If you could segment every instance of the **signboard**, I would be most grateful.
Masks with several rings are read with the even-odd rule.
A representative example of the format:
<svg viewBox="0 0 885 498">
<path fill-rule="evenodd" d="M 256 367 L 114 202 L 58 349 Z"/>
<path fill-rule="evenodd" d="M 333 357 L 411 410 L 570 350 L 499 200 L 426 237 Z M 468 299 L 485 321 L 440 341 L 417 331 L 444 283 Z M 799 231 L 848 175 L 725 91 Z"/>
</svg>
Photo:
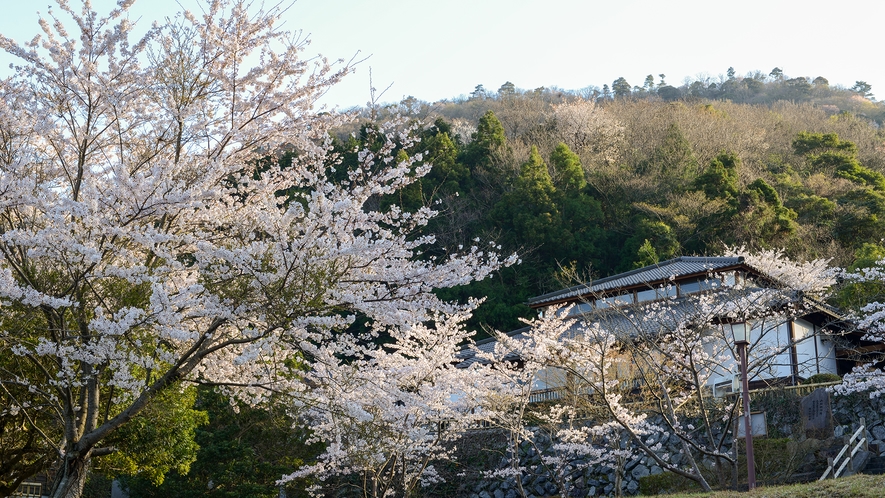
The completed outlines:
<svg viewBox="0 0 885 498">
<path fill-rule="evenodd" d="M 751 412 L 751 431 L 753 437 L 757 437 L 768 436 L 766 415 L 764 411 L 758 412 Z M 740 415 L 737 420 L 735 433 L 737 438 L 745 438 L 745 427 L 744 416 Z"/>
<path fill-rule="evenodd" d="M 819 388 L 801 400 L 800 406 L 804 425 L 808 437 L 815 437 L 821 439 L 833 436 L 833 422 L 829 394 L 825 388 Z"/>
</svg>

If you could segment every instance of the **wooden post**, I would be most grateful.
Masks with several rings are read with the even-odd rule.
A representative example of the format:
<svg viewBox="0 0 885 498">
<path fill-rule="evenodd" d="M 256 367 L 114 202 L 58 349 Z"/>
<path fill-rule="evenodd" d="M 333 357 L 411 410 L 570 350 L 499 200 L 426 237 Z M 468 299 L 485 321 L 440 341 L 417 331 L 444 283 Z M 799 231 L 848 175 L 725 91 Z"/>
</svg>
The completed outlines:
<svg viewBox="0 0 885 498">
<path fill-rule="evenodd" d="M 827 459 L 828 467 L 830 470 L 830 474 L 831 478 L 835 479 L 835 473 L 836 471 L 833 459 L 832 457 L 828 457 Z"/>
<path fill-rule="evenodd" d="M 748 490 L 756 489 L 755 463 L 754 459 L 750 405 L 748 378 L 747 341 L 736 342 L 741 360 L 742 394 L 744 415 L 745 431 L 745 449 L 747 460 L 748 482 Z"/>
<path fill-rule="evenodd" d="M 865 438 L 866 431 L 865 418 L 861 416 L 860 420 L 860 424 L 864 429 L 861 434 L 861 436 L 863 439 L 863 449 L 864 451 L 868 451 L 868 442 L 866 436 Z"/>
</svg>

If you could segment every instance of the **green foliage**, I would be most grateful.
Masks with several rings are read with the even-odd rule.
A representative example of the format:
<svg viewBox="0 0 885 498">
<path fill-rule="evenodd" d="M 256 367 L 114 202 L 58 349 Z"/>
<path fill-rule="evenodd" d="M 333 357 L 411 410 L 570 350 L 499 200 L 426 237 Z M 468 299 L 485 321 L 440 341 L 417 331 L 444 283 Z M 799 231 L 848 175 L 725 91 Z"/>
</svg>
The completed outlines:
<svg viewBox="0 0 885 498">
<path fill-rule="evenodd" d="M 680 249 L 679 243 L 676 239 L 671 228 L 665 222 L 642 219 L 638 219 L 636 223 L 637 227 L 636 232 L 625 241 L 624 248 L 625 254 L 619 265 L 619 270 L 623 271 L 656 263 L 660 260 L 665 260 L 676 256 Z"/>
<path fill-rule="evenodd" d="M 834 234 L 839 241 L 847 247 L 858 247 L 867 241 L 875 241 L 880 239 L 885 231 L 885 194 L 869 188 L 862 188 L 849 191 L 839 197 L 838 202 L 841 208 L 836 220 Z"/>
<path fill-rule="evenodd" d="M 423 162 L 428 162 L 433 165 L 430 173 L 421 179 L 422 183 L 431 182 L 445 193 L 452 193 L 462 191 L 470 179 L 470 172 L 465 166 L 457 161 L 459 151 L 455 141 L 451 138 L 449 127 L 442 119 L 438 119 L 433 127 L 426 132 L 421 144 L 426 152 Z"/>
<path fill-rule="evenodd" d="M 830 162 L 836 164 L 836 176 L 847 179 L 861 186 L 869 186 L 879 191 L 885 192 L 885 176 L 878 172 L 862 166 L 857 160 L 852 157 L 846 157 L 831 153 L 825 153 L 820 156 L 818 160 L 828 159 L 826 160 L 835 159 Z"/>
<path fill-rule="evenodd" d="M 839 151 L 853 156 L 857 151 L 857 145 L 851 142 L 841 140 L 836 133 L 814 133 L 803 131 L 798 134 L 797 138 L 793 140 L 792 145 L 795 154 L 800 155 L 807 155 L 814 154 L 826 151 Z"/>
<path fill-rule="evenodd" d="M 426 164 L 431 164 L 431 171 L 404 188 L 399 190 L 395 196 L 384 197 L 381 202 L 381 208 L 386 209 L 391 205 L 398 205 L 402 210 L 411 212 L 423 207 L 432 205 L 435 200 L 445 196 L 458 195 L 468 188 L 472 179 L 469 169 L 458 161 L 459 149 L 450 135 L 450 126 L 443 119 L 437 119 L 433 125 L 420 133 L 420 142 L 410 151 L 399 150 L 397 154 L 397 160 L 405 161 L 411 154 L 423 153 L 423 160 L 414 164 L 411 173 L 412 177 L 416 168 Z"/>
<path fill-rule="evenodd" d="M 485 303 L 478 308 L 466 325 L 477 332 L 477 340 L 487 336 L 486 326 L 505 331 L 515 330 L 525 325 L 518 319 L 534 317 L 534 311 L 525 304 L 532 297 L 538 294 L 537 288 L 543 288 L 539 282 L 545 278 L 544 268 L 531 265 L 540 258 L 528 256 L 531 261 L 520 266 L 502 269 L 495 277 L 463 286 L 437 291 L 443 299 L 466 302 L 470 298 L 486 298 Z"/>
<path fill-rule="evenodd" d="M 773 205 L 771 206 L 781 207 L 781 202 L 778 194 L 763 178 L 758 178 L 748 185 L 747 190 L 750 191 L 754 191 L 754 195 L 757 195 L 763 202 Z"/>
<path fill-rule="evenodd" d="M 615 97 L 619 97 L 623 98 L 627 97 L 631 95 L 632 91 L 631 87 L 624 77 L 619 77 L 613 82 L 612 86 L 612 90 Z"/>
<path fill-rule="evenodd" d="M 10 413 L 5 410 L 0 410 L 0 496 L 7 496 L 16 490 L 19 484 L 28 478 L 48 468 L 51 462 L 53 448 L 29 422 L 26 412 Z M 6 392 L 0 393 L 0 406 L 7 407 L 11 406 L 12 402 L 8 396 Z M 17 392 L 16 386 L 10 386 L 17 399 L 27 399 L 22 396 L 25 392 Z M 4 361 L 0 358 L 0 368 Z"/>
<path fill-rule="evenodd" d="M 525 201 L 531 202 L 539 209 L 552 213 L 555 209 L 552 204 L 552 199 L 555 192 L 555 188 L 548 170 L 547 166 L 541 157 L 537 147 L 532 146 L 528 161 L 522 164 L 519 176 L 516 181 L 516 193 Z"/>
<path fill-rule="evenodd" d="M 799 98 L 810 95 L 811 91 L 813 87 L 806 77 L 799 77 L 788 79 L 784 82 L 794 95 Z"/>
<path fill-rule="evenodd" d="M 697 160 L 690 144 L 677 124 L 673 123 L 668 128 L 663 140 L 655 149 L 649 158 L 639 164 L 639 172 L 646 175 L 651 174 L 661 177 L 661 185 L 673 189 L 680 189 L 687 182 L 697 176 L 699 168 Z"/>
<path fill-rule="evenodd" d="M 834 221 L 837 204 L 829 199 L 815 195 L 809 195 L 801 194 L 789 200 L 788 207 L 797 213 L 797 222 L 814 225 L 831 226 Z"/>
<path fill-rule="evenodd" d="M 500 147 L 504 147 L 507 143 L 507 138 L 504 134 L 504 126 L 493 111 L 487 111 L 479 120 L 479 124 L 476 125 L 476 134 L 471 143 L 475 144 L 487 150 L 491 150 Z"/>
<path fill-rule="evenodd" d="M 432 171 L 395 197 L 378 199 L 382 206 L 396 205 L 408 211 L 426 205 L 442 212 L 423 233 L 437 234 L 437 245 L 428 248 L 428 257 L 442 257 L 459 245 L 469 247 L 475 238 L 500 244 L 502 253 L 517 251 L 525 262 L 482 282 L 444 292 L 448 298 L 488 297 L 469 325 L 478 331 L 487 326 L 509 331 L 522 325 L 517 318 L 531 315 L 526 299 L 562 287 L 558 275 L 562 267 L 573 267 L 585 276 L 601 277 L 682 254 L 718 254 L 723 244 L 786 248 L 790 253 L 817 257 L 836 256 L 835 264 L 849 265 L 843 258 L 866 243 L 878 243 L 885 230 L 885 159 L 878 148 L 882 138 L 864 120 L 850 115 L 820 116 L 820 109 L 785 105 L 756 107 L 709 100 L 690 104 L 644 101 L 652 86 L 640 88 L 638 94 L 620 77 L 616 94 L 629 97 L 598 106 L 587 131 L 598 125 L 599 142 L 575 152 L 562 143 L 549 124 L 550 104 L 569 100 L 542 89 L 505 98 L 490 95 L 450 106 L 450 120 L 469 118 L 477 129 L 470 142 L 463 146 L 443 118 L 419 132 L 421 143 L 408 153 L 426 152 L 424 163 L 433 163 Z M 769 79 L 759 73 L 721 82 L 702 81 L 692 87 L 670 88 L 679 95 L 696 91 L 699 98 L 765 99 L 777 92 L 785 96 L 811 91 L 809 98 L 843 90 L 826 88 L 823 81 L 798 78 Z M 336 141 L 342 160 L 335 173 L 347 172 L 355 145 L 375 145 L 372 125 L 364 125 L 357 137 Z M 653 88 L 662 98 L 667 88 L 663 80 Z M 815 129 L 794 135 L 788 129 Z M 606 100 L 606 88 L 597 95 Z"/>
<path fill-rule="evenodd" d="M 800 443 L 789 438 L 754 438 L 753 446 L 757 483 L 761 486 L 766 486 L 786 483 L 813 450 L 815 446 L 815 440 L 806 440 Z M 746 455 L 742 445 L 738 457 L 739 462 L 738 469 L 738 476 L 746 476 Z"/>
<path fill-rule="evenodd" d="M 112 498 L 113 480 L 105 475 L 92 472 L 88 475 L 81 498 Z"/>
<path fill-rule="evenodd" d="M 208 424 L 197 430 L 196 441 L 199 445 L 199 453 L 188 471 L 171 472 L 159 486 L 142 477 L 125 477 L 121 479 L 131 498 L 147 498 L 173 496 L 184 498 L 209 497 L 276 498 L 280 492 L 274 481 L 319 453 L 320 448 L 304 444 L 306 433 L 293 427 L 293 420 L 279 407 L 269 410 L 231 403 L 227 397 L 210 389 L 200 389 L 197 406 L 208 413 Z M 302 496 L 305 483 L 296 483 L 286 488 L 287 496 Z"/>
<path fill-rule="evenodd" d="M 856 310 L 867 303 L 874 301 L 881 301 L 885 296 L 885 284 L 878 281 L 864 282 L 853 282 L 849 281 L 843 283 L 838 289 L 834 301 L 838 306 L 848 310 Z M 878 243 L 865 242 L 854 252 L 854 259 L 850 266 L 848 271 L 858 271 L 865 268 L 882 268 L 878 263 L 885 258 L 885 247 Z"/>
<path fill-rule="evenodd" d="M 533 146 L 528 161 L 521 166 L 520 173 L 515 182 L 515 190 L 504 195 L 495 207 L 492 214 L 493 219 L 509 232 L 507 239 L 514 245 L 526 245 L 532 248 L 542 248 L 549 241 L 554 239 L 561 227 L 561 217 L 555 202 L 557 193 L 547 168 L 537 149 Z"/>
<path fill-rule="evenodd" d="M 670 494 L 680 492 L 690 492 L 695 493 L 703 491 L 701 486 L 695 481 L 671 472 L 662 472 L 662 473 L 645 476 L 639 479 L 639 487 L 640 495 L 644 495 L 649 496 L 663 494 Z"/>
<path fill-rule="evenodd" d="M 172 471 L 182 474 L 187 473 L 191 465 L 196 459 L 198 447 L 194 437 L 198 428 L 208 423 L 208 417 L 205 411 L 194 409 L 197 393 L 196 387 L 189 387 L 180 391 L 172 389 L 160 392 L 148 407 L 114 433 L 108 443 L 120 449 L 107 456 L 97 459 L 96 471 L 101 472 L 110 477 L 123 475 L 136 476 L 157 485 L 162 484 L 166 475 Z"/>
<path fill-rule="evenodd" d="M 879 244 L 865 242 L 855 252 L 855 258 L 849 269 L 851 271 L 856 271 L 860 269 L 877 267 L 879 262 L 885 259 L 885 247 Z"/>
<path fill-rule="evenodd" d="M 469 155 L 476 160 L 489 155 L 506 145 L 506 138 L 504 129 L 502 124 L 493 111 L 489 110 L 479 120 L 476 131 L 472 138 L 469 149 Z"/>
<path fill-rule="evenodd" d="M 560 142 L 551 154 L 551 162 L 558 179 L 558 187 L 565 191 L 575 191 L 583 189 L 586 185 L 583 168 L 579 156 L 570 150 L 568 146 L 564 143 Z"/>
<path fill-rule="evenodd" d="M 499 96 L 504 97 L 514 96 L 516 94 L 516 90 L 515 86 L 512 82 L 508 81 L 501 85 L 498 91 Z"/>
<path fill-rule="evenodd" d="M 871 89 L 871 85 L 864 81 L 859 80 L 852 86 L 850 90 L 859 94 L 864 97 L 872 97 Z"/>
<path fill-rule="evenodd" d="M 709 199 L 723 199 L 729 201 L 736 199 L 738 191 L 737 182 L 740 160 L 734 153 L 722 152 L 713 159 L 703 173 L 694 181 L 694 189 L 703 191 Z"/>
<path fill-rule="evenodd" d="M 634 262 L 633 266 L 637 268 L 653 265 L 659 263 L 660 260 L 654 248 L 648 239 L 645 239 L 637 252 L 638 259 Z"/>
<path fill-rule="evenodd" d="M 677 88 L 670 85 L 665 85 L 663 86 L 659 86 L 657 90 L 657 94 L 665 101 L 673 101 L 678 99 L 682 96 L 682 92 Z"/>
<path fill-rule="evenodd" d="M 807 385 L 816 384 L 827 383 L 834 382 L 839 382 L 842 380 L 840 376 L 836 374 L 830 373 L 819 373 L 811 376 L 802 383 Z"/>
<path fill-rule="evenodd" d="M 796 212 L 789 208 L 783 206 L 777 191 L 760 177 L 750 184 L 741 196 L 740 211 L 740 222 L 746 234 L 754 240 L 760 241 L 760 245 L 770 245 L 774 243 L 782 242 L 784 237 L 791 235 L 796 232 L 798 225 L 795 221 L 798 217 Z"/>
</svg>

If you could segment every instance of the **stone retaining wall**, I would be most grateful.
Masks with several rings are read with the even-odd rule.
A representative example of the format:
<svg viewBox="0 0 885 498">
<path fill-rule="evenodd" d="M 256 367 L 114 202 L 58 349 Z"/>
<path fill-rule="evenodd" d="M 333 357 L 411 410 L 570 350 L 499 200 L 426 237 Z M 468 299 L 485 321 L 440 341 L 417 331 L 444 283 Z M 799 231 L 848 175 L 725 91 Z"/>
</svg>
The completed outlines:
<svg viewBox="0 0 885 498">
<path fill-rule="evenodd" d="M 568 495 L 578 497 L 615 494 L 615 489 L 619 486 L 622 494 L 633 495 L 638 493 L 642 477 L 663 472 L 653 459 L 645 455 L 638 455 L 614 465 L 600 465 L 588 467 L 579 458 L 569 462 L 572 469 L 566 478 L 572 487 Z M 868 425 L 866 436 L 871 443 L 871 452 L 885 454 L 885 399 L 872 399 L 863 395 L 839 396 L 832 395 L 835 444 L 840 444 L 839 438 L 850 435 L 862 416 Z M 783 392 L 773 392 L 754 399 L 753 410 L 765 410 L 768 415 L 769 433 L 771 437 L 787 437 L 800 444 L 806 439 L 802 425 L 799 403 L 800 397 Z M 528 497 L 547 497 L 561 494 L 555 482 L 543 472 L 540 454 L 528 443 L 524 443 L 519 451 L 520 465 L 528 470 L 521 475 L 522 486 Z M 502 480 L 485 480 L 475 483 L 476 488 L 464 494 L 472 498 L 516 498 L 520 496 L 515 477 Z M 670 434 L 662 443 L 661 453 L 669 453 L 671 463 L 682 464 L 682 444 L 676 436 Z M 535 446 L 544 451 L 553 444 L 541 430 L 535 430 Z M 698 463 L 708 470 L 713 470 L 713 461 L 703 460 Z M 509 459 L 505 457 L 501 460 L 499 468 L 509 467 Z M 730 451 L 732 441 L 728 436 L 725 451 Z M 623 438 L 619 443 L 623 450 L 629 443 Z M 825 447 L 823 443 L 804 446 L 815 448 Z M 820 459 L 820 455 L 809 453 L 806 457 Z M 507 454 L 506 449 L 500 448 L 501 454 Z"/>
</svg>

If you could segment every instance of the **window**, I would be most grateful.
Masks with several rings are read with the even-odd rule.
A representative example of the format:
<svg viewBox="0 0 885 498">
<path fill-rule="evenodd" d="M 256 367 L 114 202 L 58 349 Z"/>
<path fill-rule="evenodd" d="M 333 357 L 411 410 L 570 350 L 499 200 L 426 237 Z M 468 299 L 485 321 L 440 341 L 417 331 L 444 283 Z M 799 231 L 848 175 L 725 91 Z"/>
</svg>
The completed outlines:
<svg viewBox="0 0 885 498">
<path fill-rule="evenodd" d="M 583 302 L 578 302 L 573 305 L 569 308 L 563 308 L 559 310 L 558 315 L 560 317 L 572 317 L 576 316 L 592 311 L 592 304 Z M 566 314 L 566 310 L 568 310 L 568 314 Z"/>
<path fill-rule="evenodd" d="M 626 294 L 608 297 L 606 298 L 596 300 L 596 308 L 599 309 L 621 306 L 627 304 L 633 304 L 633 298 L 632 294 Z"/>
<path fill-rule="evenodd" d="M 42 484 L 33 482 L 23 482 L 18 488 L 11 496 L 18 498 L 38 498 L 42 496 Z"/>
<path fill-rule="evenodd" d="M 698 292 L 701 290 L 701 286 L 700 281 L 696 280 L 688 280 L 690 281 L 681 282 L 679 283 L 680 293 L 683 294 L 688 294 Z"/>
<path fill-rule="evenodd" d="M 636 296 L 636 302 L 642 302 L 649 301 L 657 299 L 657 291 L 654 289 L 646 289 L 648 290 L 637 291 Z"/>
</svg>

